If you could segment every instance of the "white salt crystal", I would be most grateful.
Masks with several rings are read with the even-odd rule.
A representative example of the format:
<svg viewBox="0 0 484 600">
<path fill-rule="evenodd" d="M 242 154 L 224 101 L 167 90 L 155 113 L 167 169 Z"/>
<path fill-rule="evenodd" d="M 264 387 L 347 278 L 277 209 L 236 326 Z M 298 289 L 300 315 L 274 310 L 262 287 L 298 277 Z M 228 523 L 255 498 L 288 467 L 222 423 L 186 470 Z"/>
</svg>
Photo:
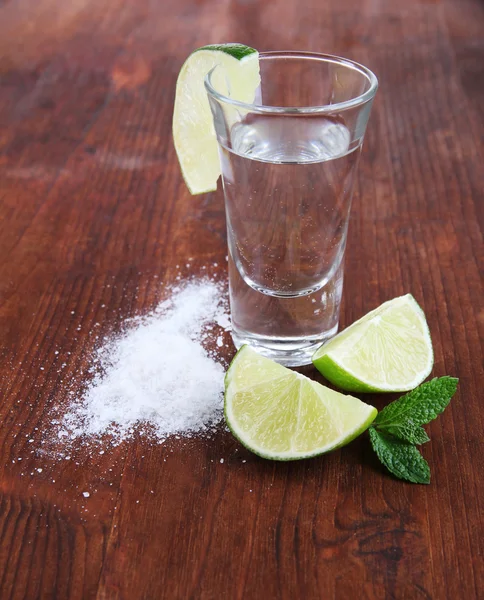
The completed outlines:
<svg viewBox="0 0 484 600">
<path fill-rule="evenodd" d="M 231 324 L 230 319 L 228 315 L 224 313 L 223 313 L 216 315 L 215 319 L 217 324 L 221 327 L 226 330 L 228 330 L 231 328 Z"/>
<path fill-rule="evenodd" d="M 202 332 L 206 325 L 223 315 L 225 299 L 221 285 L 209 280 L 193 281 L 183 285 L 147 317 L 132 320 L 131 328 L 115 340 L 108 340 L 95 356 L 94 376 L 80 403 L 70 408 L 61 425 L 71 433 L 72 439 L 82 436 L 98 436 L 107 432 L 113 434 L 115 442 L 133 435 L 136 425 L 148 423 L 161 441 L 176 433 L 186 435 L 205 431 L 221 419 L 223 406 L 223 386 L 224 368 L 209 355 L 201 344 Z"/>
<path fill-rule="evenodd" d="M 83 492 L 83 496 L 86 498 L 90 497 L 90 493 L 88 492 Z"/>
</svg>

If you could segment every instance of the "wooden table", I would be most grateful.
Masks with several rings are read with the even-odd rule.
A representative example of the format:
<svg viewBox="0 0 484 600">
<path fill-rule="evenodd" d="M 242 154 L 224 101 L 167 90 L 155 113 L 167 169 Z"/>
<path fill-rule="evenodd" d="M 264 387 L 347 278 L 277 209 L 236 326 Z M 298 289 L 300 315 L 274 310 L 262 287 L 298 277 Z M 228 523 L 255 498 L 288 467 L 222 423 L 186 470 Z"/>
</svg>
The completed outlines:
<svg viewBox="0 0 484 600">
<path fill-rule="evenodd" d="M 483 407 L 482 335 L 484 326 L 481 280 L 484 152 L 484 5 L 478 0 L 325 1 L 186 0 L 161 2 L 145 0 L 0 0 L 0 392 L 0 598 L 199 599 L 340 598 L 472 599 L 484 597 L 483 542 Z M 432 484 L 422 487 L 395 480 L 377 464 L 365 435 L 345 449 L 318 459 L 289 464 L 265 462 L 244 450 L 223 430 L 214 439 L 153 445 L 142 437 L 103 454 L 79 451 L 76 460 L 57 460 L 42 451 L 43 435 L 66 396 L 67 384 L 81 384 L 97 344 L 92 333 L 96 322 L 101 336 L 118 332 L 127 317 L 147 313 L 163 296 L 163 285 L 175 281 L 176 265 L 196 256 L 190 273 L 198 274 L 207 263 L 225 264 L 226 242 L 222 192 L 191 198 L 182 182 L 171 140 L 171 115 L 176 77 L 184 58 L 197 46 L 220 41 L 241 41 L 261 49 L 303 49 L 341 54 L 365 63 L 377 73 L 380 83 L 359 172 L 348 244 L 342 325 L 347 325 L 386 299 L 411 291 L 426 310 L 433 338 L 436 376 L 447 374 L 460 377 L 459 391 L 446 413 L 428 427 L 432 441 L 422 449 L 432 469 Z M 383 407 L 389 397 L 376 397 L 369 400 Z"/>
</svg>

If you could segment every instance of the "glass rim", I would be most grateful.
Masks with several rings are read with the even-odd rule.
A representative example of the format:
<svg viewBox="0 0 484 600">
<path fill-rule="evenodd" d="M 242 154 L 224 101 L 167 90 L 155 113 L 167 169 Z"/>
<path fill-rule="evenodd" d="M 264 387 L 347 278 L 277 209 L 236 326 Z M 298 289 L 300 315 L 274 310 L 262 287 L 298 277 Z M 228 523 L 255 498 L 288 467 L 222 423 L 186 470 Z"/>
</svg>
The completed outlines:
<svg viewBox="0 0 484 600">
<path fill-rule="evenodd" d="M 277 58 L 295 58 L 328 62 L 341 65 L 358 72 L 368 79 L 370 86 L 368 90 L 354 98 L 336 103 L 317 106 L 285 107 L 242 102 L 221 94 L 213 86 L 211 80 L 212 74 L 219 65 L 214 66 L 204 78 L 205 89 L 210 96 L 221 102 L 257 113 L 290 114 L 329 114 L 357 107 L 364 104 L 373 98 L 378 88 L 378 79 L 372 71 L 363 65 L 353 60 L 329 54 L 295 51 L 272 51 L 259 53 L 259 59 L 266 60 Z"/>
</svg>

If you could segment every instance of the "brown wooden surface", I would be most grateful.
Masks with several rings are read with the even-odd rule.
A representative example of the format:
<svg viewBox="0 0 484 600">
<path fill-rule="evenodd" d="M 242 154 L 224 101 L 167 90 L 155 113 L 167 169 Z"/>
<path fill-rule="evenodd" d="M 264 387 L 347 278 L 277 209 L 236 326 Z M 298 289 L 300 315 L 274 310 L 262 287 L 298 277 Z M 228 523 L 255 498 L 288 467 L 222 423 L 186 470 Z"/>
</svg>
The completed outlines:
<svg viewBox="0 0 484 600">
<path fill-rule="evenodd" d="M 303 0 L 152 1 L 148 0 L 0 0 L 0 598 L 246 599 L 483 598 L 483 402 L 482 337 L 484 322 L 481 281 L 484 153 L 484 4 L 478 0 Z M 176 75 L 188 52 L 202 44 L 238 40 L 263 50 L 301 49 L 345 55 L 365 63 L 377 73 L 381 84 L 370 123 L 358 178 L 347 255 L 342 325 L 348 324 L 384 300 L 411 291 L 428 315 L 435 348 L 435 375 L 451 374 L 460 377 L 459 391 L 447 413 L 428 427 L 432 441 L 422 449 L 433 470 L 431 486 L 414 486 L 393 479 L 377 465 L 365 437 L 326 457 L 292 464 L 276 464 L 253 457 L 222 430 L 214 440 L 154 446 L 139 438 L 103 455 L 80 453 L 75 461 L 54 461 L 41 453 L 42 433 L 63 400 L 68 382 L 81 382 L 96 342 L 92 333 L 96 321 L 103 336 L 119 330 L 125 318 L 148 311 L 163 295 L 163 284 L 175 281 L 176 266 L 195 256 L 191 274 L 214 262 L 225 264 L 226 245 L 222 192 L 191 198 L 182 183 L 171 140 L 171 115 Z M 389 398 L 371 398 L 380 408 Z"/>
</svg>

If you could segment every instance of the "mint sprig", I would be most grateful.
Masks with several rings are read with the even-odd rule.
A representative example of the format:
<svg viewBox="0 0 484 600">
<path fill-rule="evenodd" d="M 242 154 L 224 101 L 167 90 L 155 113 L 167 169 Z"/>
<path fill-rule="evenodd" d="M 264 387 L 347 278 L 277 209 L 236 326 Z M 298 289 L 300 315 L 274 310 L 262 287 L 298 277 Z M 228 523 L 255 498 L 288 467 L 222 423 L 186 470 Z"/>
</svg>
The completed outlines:
<svg viewBox="0 0 484 600">
<path fill-rule="evenodd" d="M 372 445 L 379 459 L 387 468 L 392 473 L 399 478 L 407 480 L 414 483 L 430 483 L 430 468 L 428 464 L 413 444 L 405 442 L 383 432 L 380 432 L 371 426 L 369 433 Z"/>
<path fill-rule="evenodd" d="M 387 433 L 403 441 L 413 444 L 421 445 L 431 440 L 423 427 L 411 425 L 408 423 L 403 423 L 398 425 L 393 425 L 386 427 L 382 427 Z"/>
<path fill-rule="evenodd" d="M 446 408 L 455 392 L 457 387 L 458 379 L 453 377 L 443 376 L 424 383 L 404 396 L 386 406 L 377 416 L 373 424 L 385 428 L 395 425 L 406 423 L 416 426 L 426 424 L 433 420 Z"/>
<path fill-rule="evenodd" d="M 448 405 L 457 388 L 458 379 L 451 377 L 440 377 L 427 382 L 388 405 L 378 414 L 369 430 L 370 439 L 374 450 L 382 463 L 397 477 L 416 483 L 430 483 L 430 469 L 428 464 L 418 451 L 416 445 L 429 441 L 429 437 L 422 427 L 437 417 Z"/>
</svg>

